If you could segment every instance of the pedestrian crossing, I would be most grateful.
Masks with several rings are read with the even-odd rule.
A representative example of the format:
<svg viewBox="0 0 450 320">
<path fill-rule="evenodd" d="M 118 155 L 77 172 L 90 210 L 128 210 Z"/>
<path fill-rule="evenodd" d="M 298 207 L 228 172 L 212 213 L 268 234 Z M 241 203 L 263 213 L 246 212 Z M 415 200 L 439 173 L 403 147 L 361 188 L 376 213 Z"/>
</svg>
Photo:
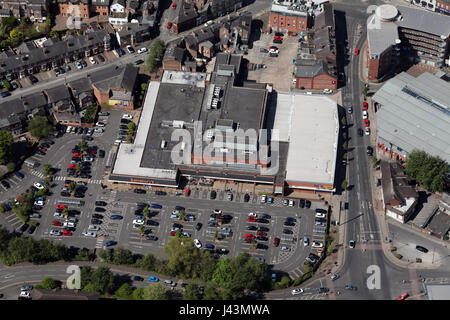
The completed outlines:
<svg viewBox="0 0 450 320">
<path fill-rule="evenodd" d="M 96 244 L 95 248 L 100 249 L 103 247 L 104 237 L 98 237 L 96 240 Z"/>
<path fill-rule="evenodd" d="M 102 180 L 100 179 L 88 179 L 87 182 L 89 184 L 102 184 Z M 64 181 L 69 178 L 65 176 L 57 176 L 53 179 L 56 181 Z"/>
<path fill-rule="evenodd" d="M 36 170 L 32 170 L 31 173 L 31 174 L 40 178 L 44 178 L 46 176 L 41 172 Z"/>
</svg>

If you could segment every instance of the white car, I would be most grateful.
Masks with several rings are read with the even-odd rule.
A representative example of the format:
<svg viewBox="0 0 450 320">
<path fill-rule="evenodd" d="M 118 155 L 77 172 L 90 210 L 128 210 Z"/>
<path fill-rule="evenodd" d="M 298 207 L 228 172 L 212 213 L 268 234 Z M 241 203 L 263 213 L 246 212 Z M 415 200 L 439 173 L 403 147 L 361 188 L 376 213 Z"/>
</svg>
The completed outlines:
<svg viewBox="0 0 450 320">
<path fill-rule="evenodd" d="M 66 227 L 75 227 L 75 223 L 66 221 L 67 222 L 64 222 L 63 226 Z"/>
<path fill-rule="evenodd" d="M 309 238 L 305 237 L 303 239 L 303 243 L 305 247 L 309 245 Z"/>
<path fill-rule="evenodd" d="M 89 57 L 89 61 L 93 64 L 96 64 L 96 62 L 94 58 L 93 57 Z"/>
<path fill-rule="evenodd" d="M 297 289 L 293 289 L 292 291 L 292 295 L 297 295 L 303 293 L 303 289 L 299 288 Z"/>
<path fill-rule="evenodd" d="M 248 217 L 252 217 L 256 218 L 257 216 L 258 215 L 252 212 L 248 214 Z"/>
<path fill-rule="evenodd" d="M 261 199 L 261 203 L 265 203 L 267 198 L 266 195 L 262 195 Z"/>
<path fill-rule="evenodd" d="M 294 200 L 290 199 L 292 200 L 289 200 L 289 206 L 292 207 L 294 206 Z"/>
<path fill-rule="evenodd" d="M 269 53 L 274 53 L 278 54 L 279 52 L 279 50 L 277 49 L 269 49 Z"/>
<path fill-rule="evenodd" d="M 136 51 L 140 54 L 141 53 L 147 52 L 147 48 L 145 47 L 141 47 L 143 48 L 138 49 L 138 51 Z"/>
<path fill-rule="evenodd" d="M 317 218 L 325 218 L 326 216 L 326 214 L 324 213 L 316 213 L 315 216 Z"/>
<path fill-rule="evenodd" d="M 221 214 L 222 212 L 222 210 L 216 209 L 214 209 L 214 214 Z"/>
<path fill-rule="evenodd" d="M 191 234 L 187 232 L 182 232 L 181 236 L 182 234 L 182 237 L 191 237 Z"/>
<path fill-rule="evenodd" d="M 350 240 L 349 243 L 349 247 L 351 248 L 355 248 L 355 241 L 354 240 Z"/>
<path fill-rule="evenodd" d="M 43 187 L 40 183 L 36 182 L 32 185 L 35 185 L 33 186 L 40 190 L 45 188 L 44 187 L 44 185 Z"/>
<path fill-rule="evenodd" d="M 77 61 L 75 62 L 77 69 L 81 70 L 83 67 L 79 61 Z"/>
<path fill-rule="evenodd" d="M 324 88 L 323 93 L 331 93 L 334 91 L 329 89 L 325 89 Z"/>
<path fill-rule="evenodd" d="M 370 135 L 370 128 L 369 127 L 365 127 L 365 135 Z"/>
<path fill-rule="evenodd" d="M 89 225 L 88 227 L 88 231 L 96 231 L 100 230 L 100 227 L 96 225 Z"/>
<path fill-rule="evenodd" d="M 321 248 L 323 247 L 323 243 L 317 241 L 313 241 L 311 246 L 314 248 Z"/>
<path fill-rule="evenodd" d="M 178 219 L 179 217 L 179 212 L 176 210 L 172 212 L 171 217 L 171 218 L 175 218 Z"/>
<path fill-rule="evenodd" d="M 201 242 L 197 239 L 194 239 L 194 244 L 197 248 L 201 248 L 202 246 Z"/>
<path fill-rule="evenodd" d="M 122 117 L 122 119 L 126 119 L 130 120 L 134 118 L 133 117 L 131 114 L 123 114 Z"/>
<path fill-rule="evenodd" d="M 20 295 L 18 296 L 22 298 L 27 298 L 27 299 L 31 298 L 30 292 L 28 291 L 21 291 Z"/>
<path fill-rule="evenodd" d="M 66 130 L 66 133 L 70 133 L 72 130 L 72 126 L 68 126 Z"/>
<path fill-rule="evenodd" d="M 127 51 L 131 54 L 134 53 L 134 49 L 130 46 L 132 45 L 127 45 L 126 47 Z"/>
<path fill-rule="evenodd" d="M 40 200 L 36 200 L 38 201 L 34 201 L 34 205 L 43 206 L 44 206 L 44 201 Z"/>
<path fill-rule="evenodd" d="M 206 27 L 214 23 L 214 21 L 212 20 L 207 21 L 204 25 Z"/>
<path fill-rule="evenodd" d="M 340 276 L 338 274 L 334 274 L 332 275 L 331 275 L 330 279 L 333 281 L 339 278 Z"/>
<path fill-rule="evenodd" d="M 60 236 L 62 233 L 60 230 L 59 230 L 54 229 L 50 230 L 50 235 Z"/>
<path fill-rule="evenodd" d="M 364 110 L 363 109 L 362 114 L 363 119 L 368 119 L 368 114 L 366 110 Z"/>
<path fill-rule="evenodd" d="M 54 215 L 54 217 L 63 218 L 64 216 L 64 214 L 57 212 L 55 212 Z"/>
<path fill-rule="evenodd" d="M 97 122 L 96 125 L 98 127 L 105 127 L 105 123 L 101 122 Z"/>
<path fill-rule="evenodd" d="M 102 128 L 96 128 L 95 127 L 94 132 L 99 133 L 103 133 L 104 131 L 104 129 Z"/>
<path fill-rule="evenodd" d="M 140 219 L 135 219 L 134 221 L 133 219 L 133 224 L 142 225 L 146 222 L 145 221 Z"/>
<path fill-rule="evenodd" d="M 84 236 L 96 238 L 97 237 L 97 233 L 93 232 L 84 232 L 82 233 Z"/>
<path fill-rule="evenodd" d="M 289 247 L 283 246 L 282 245 L 281 250 L 284 251 L 290 252 L 291 250 L 291 248 Z"/>
</svg>

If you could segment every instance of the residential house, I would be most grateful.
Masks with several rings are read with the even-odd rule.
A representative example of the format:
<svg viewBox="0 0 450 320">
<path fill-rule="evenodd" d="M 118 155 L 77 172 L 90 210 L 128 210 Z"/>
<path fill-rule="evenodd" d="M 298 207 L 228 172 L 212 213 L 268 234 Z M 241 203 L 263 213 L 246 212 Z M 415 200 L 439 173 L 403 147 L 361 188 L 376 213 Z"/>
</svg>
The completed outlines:
<svg viewBox="0 0 450 320">
<path fill-rule="evenodd" d="M 131 17 L 132 17 L 137 14 L 138 11 L 140 7 L 140 4 L 138 0 L 127 0 L 126 2 L 126 6 L 125 11 L 128 12 Z"/>
<path fill-rule="evenodd" d="M 126 9 L 126 4 L 125 0 L 113 0 L 110 7 L 110 12 L 109 21 L 111 25 L 115 28 L 119 28 L 123 25 L 128 23 L 128 17 L 129 13 Z"/>
<path fill-rule="evenodd" d="M 152 28 L 154 27 L 158 17 L 158 1 L 144 1 L 140 9 L 140 14 L 141 15 L 136 18 L 139 22 L 143 24 L 147 24 Z"/>
<path fill-rule="evenodd" d="M 120 46 L 129 45 L 133 46 L 136 44 L 150 39 L 151 33 L 149 24 L 133 23 L 129 23 L 124 25 L 121 30 L 116 32 L 116 37 L 118 42 Z"/>
<path fill-rule="evenodd" d="M 42 92 L 37 92 L 39 93 L 35 93 L 22 97 L 22 101 L 24 108 L 25 115 L 26 115 L 28 119 L 30 119 L 34 116 L 38 115 L 42 116 L 46 116 L 48 107 L 48 101 L 47 99 Z"/>
<path fill-rule="evenodd" d="M 333 73 L 334 71 L 329 69 L 328 64 L 323 60 L 302 60 L 297 62 L 297 65 L 295 69 L 295 87 L 298 89 L 304 89 L 325 90 L 323 89 L 335 90 L 337 87 L 337 76 Z"/>
<path fill-rule="evenodd" d="M 85 110 L 88 106 L 97 104 L 94 93 L 94 90 L 91 84 L 89 79 L 81 78 L 82 79 L 75 80 L 68 83 L 68 87 L 70 88 L 76 107 L 80 110 Z"/>
<path fill-rule="evenodd" d="M 211 57 L 211 50 L 203 50 L 201 53 L 200 50 L 199 44 L 204 42 L 203 48 L 209 44 L 205 43 L 208 41 L 211 43 L 216 43 L 218 39 L 215 32 L 214 33 L 214 28 L 209 27 L 205 28 L 193 32 L 184 38 L 186 48 L 191 55 L 191 56 L 195 58 L 203 56 L 203 52 L 207 53 L 209 56 L 207 57 Z"/>
<path fill-rule="evenodd" d="M 52 109 L 53 113 L 68 112 L 73 111 L 73 105 L 70 93 L 68 88 L 64 85 L 57 85 L 57 86 L 50 88 L 44 90 L 44 94 L 47 96 L 48 102 L 48 107 Z"/>
<path fill-rule="evenodd" d="M 100 105 L 105 103 L 118 108 L 128 110 L 134 110 L 134 90 L 137 80 L 138 68 L 127 64 L 126 66 L 118 67 L 111 66 L 111 68 L 100 71 L 90 75 L 90 78 L 93 85 L 95 97 Z"/>
<path fill-rule="evenodd" d="M 10 14 L 6 15 L 8 11 L 17 19 L 28 17 L 32 21 L 42 22 L 45 21 L 49 12 L 49 0 L 2 0 L 1 3 L 2 13 L 2 17 L 8 16 Z"/>
<path fill-rule="evenodd" d="M 194 3 L 190 3 L 185 1 L 186 0 L 181 0 L 176 6 L 175 10 L 170 10 L 169 15 L 169 21 L 173 23 L 171 31 L 177 34 L 181 32 L 192 28 L 197 26 L 197 13 L 196 8 Z"/>
<path fill-rule="evenodd" d="M 176 47 L 168 47 L 165 51 L 163 59 L 163 69 L 166 70 L 172 70 L 181 71 L 186 57 L 186 51 L 184 48 Z"/>
<path fill-rule="evenodd" d="M 414 186 L 410 184 L 410 182 L 399 163 L 393 162 L 381 161 L 382 192 L 383 208 L 385 211 L 386 215 L 402 223 L 406 223 L 410 217 L 414 212 L 418 199 L 418 194 Z"/>
<path fill-rule="evenodd" d="M 78 17 L 83 21 L 88 19 L 91 17 L 90 12 L 90 0 L 57 0 L 58 3 L 59 13 L 61 15 L 64 17 L 73 17 L 76 22 Z"/>
<path fill-rule="evenodd" d="M 23 102 L 18 98 L 12 100 L 0 103 L 0 130 L 4 130 L 9 131 L 13 134 L 19 134 L 24 132 L 26 128 L 26 115 Z"/>
<path fill-rule="evenodd" d="M 109 16 L 109 12 L 110 0 L 91 0 L 91 5 L 90 7 L 91 15 L 108 16 Z"/>
<path fill-rule="evenodd" d="M 53 113 L 53 115 L 57 123 L 68 126 L 73 126 L 80 127 L 83 125 L 81 119 L 80 115 L 72 110 L 71 112 L 57 112 Z"/>
</svg>

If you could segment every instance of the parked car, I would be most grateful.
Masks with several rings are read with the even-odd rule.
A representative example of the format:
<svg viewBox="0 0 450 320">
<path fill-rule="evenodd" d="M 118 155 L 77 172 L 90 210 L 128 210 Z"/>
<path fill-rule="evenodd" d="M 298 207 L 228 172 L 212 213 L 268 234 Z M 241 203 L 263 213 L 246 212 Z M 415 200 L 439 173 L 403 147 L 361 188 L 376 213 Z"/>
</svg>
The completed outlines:
<svg viewBox="0 0 450 320">
<path fill-rule="evenodd" d="M 127 45 L 126 47 L 127 51 L 131 54 L 135 52 L 135 51 L 132 47 L 131 45 Z"/>
<path fill-rule="evenodd" d="M 123 216 L 119 215 L 112 215 L 111 214 L 110 219 L 115 220 L 119 220 L 123 219 Z"/>
<path fill-rule="evenodd" d="M 143 53 L 148 51 L 146 47 L 141 47 L 143 48 L 138 49 L 137 53 L 140 53 L 138 54 Z"/>
</svg>

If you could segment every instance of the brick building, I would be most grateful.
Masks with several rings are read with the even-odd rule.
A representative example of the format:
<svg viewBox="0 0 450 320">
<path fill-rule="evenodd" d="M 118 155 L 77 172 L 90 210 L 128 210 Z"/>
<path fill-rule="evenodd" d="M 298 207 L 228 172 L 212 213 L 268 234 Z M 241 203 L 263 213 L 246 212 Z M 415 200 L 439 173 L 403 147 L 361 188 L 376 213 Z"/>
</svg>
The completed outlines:
<svg viewBox="0 0 450 320">
<path fill-rule="evenodd" d="M 3 16 L 9 16 L 9 12 L 17 19 L 28 17 L 32 21 L 36 21 L 41 22 L 46 20 L 49 10 L 49 0 L 5 0 L 0 3 L 3 12 Z"/>
<path fill-rule="evenodd" d="M 110 0 L 91 0 L 90 10 L 92 15 L 107 16 L 109 16 L 109 10 Z"/>
<path fill-rule="evenodd" d="M 63 16 L 63 17 L 67 17 L 71 16 L 80 17 L 81 21 L 89 19 L 91 17 L 90 10 L 90 0 L 58 0 L 59 14 Z"/>
</svg>

